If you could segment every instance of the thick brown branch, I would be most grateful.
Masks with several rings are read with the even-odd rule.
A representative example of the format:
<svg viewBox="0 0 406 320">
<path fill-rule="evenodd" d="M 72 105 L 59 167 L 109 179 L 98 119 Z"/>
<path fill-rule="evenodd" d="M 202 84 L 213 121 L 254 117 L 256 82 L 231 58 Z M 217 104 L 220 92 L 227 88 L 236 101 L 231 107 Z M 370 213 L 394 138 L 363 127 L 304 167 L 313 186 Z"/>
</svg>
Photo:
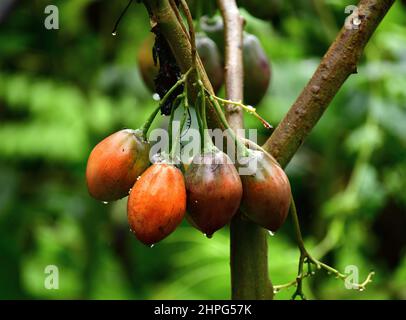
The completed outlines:
<svg viewBox="0 0 406 320">
<path fill-rule="evenodd" d="M 360 24 L 352 24 L 353 28 L 348 28 L 348 26 L 344 26 L 324 57 L 311 79 L 293 105 L 285 117 L 277 127 L 272 135 L 264 145 L 264 148 L 272 154 L 279 162 L 282 166 L 286 166 L 304 140 L 318 121 L 347 78 L 352 74 L 357 72 L 357 64 L 366 45 L 371 36 L 383 18 L 394 2 L 394 0 L 360 0 L 358 7 L 358 16 Z"/>
<path fill-rule="evenodd" d="M 171 5 L 169 0 L 144 0 L 144 4 L 148 10 L 150 17 L 152 27 L 158 25 L 159 30 L 168 42 L 182 73 L 186 73 L 192 66 L 192 47 L 190 37 L 181 21 L 179 21 L 180 17 L 174 10 Z M 212 94 L 214 94 L 212 86 L 208 78 L 202 63 L 197 53 L 196 55 L 197 65 L 196 66 L 206 89 Z M 223 127 L 216 114 L 213 108 L 208 108 L 208 120 L 214 127 L 219 128 Z M 189 86 L 192 97 L 193 102 L 197 96 L 199 89 L 192 84 L 196 81 L 196 72 L 190 77 Z"/>
<path fill-rule="evenodd" d="M 268 275 L 267 234 L 265 230 L 251 222 L 243 219 L 238 213 L 233 219 L 230 226 L 230 260 L 232 292 L 232 299 L 273 299 L 273 288 Z M 228 100 L 237 101 L 242 101 L 243 97 L 243 69 L 242 46 L 243 25 L 244 21 L 240 14 L 237 6 L 235 0 L 218 0 L 218 4 L 224 21 L 225 33 L 225 80 L 226 96 Z M 241 108 L 230 104 L 226 109 L 226 115 L 228 122 L 233 130 L 243 128 L 243 117 Z"/>
</svg>

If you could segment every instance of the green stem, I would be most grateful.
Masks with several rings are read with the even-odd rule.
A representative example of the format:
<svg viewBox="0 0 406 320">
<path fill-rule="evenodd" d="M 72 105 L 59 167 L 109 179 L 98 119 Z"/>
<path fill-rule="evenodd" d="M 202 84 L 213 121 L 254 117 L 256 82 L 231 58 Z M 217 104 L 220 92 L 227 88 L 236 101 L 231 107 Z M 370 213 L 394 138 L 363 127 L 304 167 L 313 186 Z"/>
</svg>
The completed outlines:
<svg viewBox="0 0 406 320">
<path fill-rule="evenodd" d="M 201 113 L 199 106 L 196 106 L 195 108 L 198 125 L 200 137 L 200 151 L 203 152 L 204 146 L 204 126 Z M 197 102 L 202 103 L 203 103 L 203 100 L 205 100 L 205 96 L 202 96 L 199 92 Z"/>
<path fill-rule="evenodd" d="M 209 98 L 213 105 L 215 111 L 218 117 L 218 118 L 224 127 L 228 132 L 235 143 L 237 148 L 237 154 L 242 154 L 240 155 L 247 156 L 248 154 L 248 150 L 245 146 L 238 138 L 228 123 L 226 118 L 217 100 L 213 98 L 210 94 Z"/>
<path fill-rule="evenodd" d="M 140 129 L 142 132 L 142 133 L 143 136 L 146 140 L 148 131 L 152 124 L 161 107 L 160 104 L 151 114 Z"/>
<path fill-rule="evenodd" d="M 169 122 L 168 126 L 169 142 L 169 151 L 170 153 L 172 149 L 172 145 L 173 139 L 172 140 L 173 129 L 173 122 L 176 106 L 176 104 L 174 103 L 171 110 Z"/>
<path fill-rule="evenodd" d="M 191 68 L 172 86 L 160 101 L 158 106 L 162 106 L 171 95 L 178 87 L 184 83 L 186 83 L 186 80 L 188 76 L 192 70 L 192 68 Z"/>
<path fill-rule="evenodd" d="M 174 147 L 173 145 L 171 151 L 170 149 L 171 158 L 174 159 L 178 144 L 179 144 L 183 128 L 186 121 L 187 115 L 188 114 L 187 109 L 189 106 L 185 103 L 184 109 L 184 113 L 181 119 L 180 126 L 178 133 L 176 137 Z"/>
</svg>

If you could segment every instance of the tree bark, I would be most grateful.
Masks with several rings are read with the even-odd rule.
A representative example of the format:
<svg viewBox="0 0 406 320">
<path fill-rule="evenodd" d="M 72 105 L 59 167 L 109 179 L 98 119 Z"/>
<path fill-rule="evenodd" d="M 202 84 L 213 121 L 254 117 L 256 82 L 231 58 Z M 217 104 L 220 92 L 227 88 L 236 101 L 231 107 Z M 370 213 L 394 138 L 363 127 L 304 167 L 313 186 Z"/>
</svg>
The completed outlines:
<svg viewBox="0 0 406 320">
<path fill-rule="evenodd" d="M 268 273 L 268 259 L 267 234 L 266 230 L 251 222 L 243 218 L 239 212 L 232 220 L 230 226 L 230 258 L 232 298 L 237 300 L 250 299 L 273 299 L 273 290 Z M 243 101 L 243 69 L 242 46 L 243 29 L 244 21 L 240 14 L 237 6 L 235 0 L 218 0 L 218 4 L 224 21 L 225 37 L 225 86 L 226 98 L 233 101 Z M 226 107 L 226 118 L 232 129 L 235 130 L 243 128 L 243 117 L 241 108 L 231 105 Z"/>
</svg>

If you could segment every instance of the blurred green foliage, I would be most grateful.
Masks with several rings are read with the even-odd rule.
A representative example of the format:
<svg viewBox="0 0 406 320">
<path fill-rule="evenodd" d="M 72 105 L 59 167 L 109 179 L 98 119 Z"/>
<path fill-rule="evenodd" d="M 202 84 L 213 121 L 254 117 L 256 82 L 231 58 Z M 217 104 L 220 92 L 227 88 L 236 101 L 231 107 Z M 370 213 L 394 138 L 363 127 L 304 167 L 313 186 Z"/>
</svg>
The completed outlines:
<svg viewBox="0 0 406 320">
<path fill-rule="evenodd" d="M 168 238 L 151 249 L 139 244 L 128 230 L 124 200 L 105 205 L 90 198 L 87 193 L 84 177 L 87 156 L 94 145 L 105 136 L 124 127 L 136 128 L 143 122 L 156 103 L 141 81 L 136 60 L 137 50 L 150 28 L 147 13 L 141 5 L 133 4 L 119 28 L 117 37 L 111 35 L 112 27 L 127 2 L 86 0 L 53 1 L 59 8 L 60 30 L 45 30 L 44 25 L 46 0 L 17 2 L 0 20 L 0 298 L 169 299 L 226 299 L 230 297 L 229 245 L 228 230 L 222 230 L 209 240 L 185 223 Z M 305 282 L 305 293 L 312 299 L 406 299 L 406 90 L 406 8 L 398 1 L 378 29 L 368 45 L 357 75 L 351 76 L 311 135 L 287 169 L 292 185 L 307 245 L 313 254 L 343 271 L 348 264 L 358 266 L 361 279 L 372 269 L 377 273 L 374 281 L 363 293 L 345 289 L 343 283 L 321 272 Z M 267 96 L 258 108 L 259 113 L 275 125 L 279 122 L 310 77 L 346 17 L 344 9 L 351 1 L 284 1 L 276 21 L 259 20 L 242 10 L 247 21 L 246 30 L 257 35 L 272 61 L 273 77 Z M 269 242 L 270 273 L 273 283 L 280 284 L 294 279 L 297 267 L 298 253 L 290 220 Z M 44 289 L 45 267 L 53 264 L 59 266 L 60 290 Z M 261 140 L 266 139 L 267 133 L 253 118 L 246 116 L 246 126 L 259 129 Z M 290 289 L 277 294 L 276 299 L 287 299 L 294 292 Z"/>
</svg>

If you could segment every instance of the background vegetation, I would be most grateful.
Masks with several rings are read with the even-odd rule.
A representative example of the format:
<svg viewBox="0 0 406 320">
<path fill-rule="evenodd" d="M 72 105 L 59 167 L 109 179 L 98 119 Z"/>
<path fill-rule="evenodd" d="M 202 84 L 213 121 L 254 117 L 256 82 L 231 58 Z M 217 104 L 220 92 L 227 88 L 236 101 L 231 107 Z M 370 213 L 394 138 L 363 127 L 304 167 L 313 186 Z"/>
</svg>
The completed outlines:
<svg viewBox="0 0 406 320">
<path fill-rule="evenodd" d="M 127 1 L 56 0 L 60 15 L 60 30 L 45 30 L 44 25 L 46 0 L 19 1 L 10 12 L 0 12 L 0 298 L 171 299 L 226 299 L 230 297 L 228 230 L 222 230 L 209 240 L 185 223 L 168 238 L 151 249 L 140 244 L 129 231 L 126 219 L 126 199 L 105 205 L 94 200 L 87 193 L 84 177 L 87 155 L 97 142 L 114 131 L 127 127 L 136 128 L 143 122 L 156 103 L 141 81 L 136 60 L 138 48 L 149 32 L 149 22 L 144 6 L 133 4 L 119 28 L 118 35 L 113 38 L 111 30 Z M 373 268 L 377 274 L 364 293 L 345 289 L 343 283 L 321 272 L 305 282 L 307 297 L 319 299 L 406 299 L 406 22 L 406 9 L 398 0 L 369 43 L 358 72 L 348 80 L 316 128 L 287 169 L 292 185 L 308 248 L 316 256 L 342 270 L 348 265 L 358 265 L 361 279 Z M 335 0 L 315 1 L 284 1 L 278 16 L 272 22 L 257 19 L 242 11 L 247 20 L 246 30 L 257 35 L 272 61 L 273 77 L 267 96 L 258 108 L 259 113 L 275 125 L 279 122 L 304 86 L 347 16 L 343 9 L 354 1 Z M 291 223 L 289 221 L 274 237 L 269 236 L 270 274 L 275 285 L 293 280 L 296 274 L 298 255 Z M 44 267 L 51 264 L 58 265 L 60 274 L 60 290 L 44 289 Z M 254 119 L 246 118 L 247 127 L 258 127 L 264 140 L 266 133 Z M 276 294 L 276 299 L 288 299 L 294 290 L 290 289 Z"/>
</svg>

